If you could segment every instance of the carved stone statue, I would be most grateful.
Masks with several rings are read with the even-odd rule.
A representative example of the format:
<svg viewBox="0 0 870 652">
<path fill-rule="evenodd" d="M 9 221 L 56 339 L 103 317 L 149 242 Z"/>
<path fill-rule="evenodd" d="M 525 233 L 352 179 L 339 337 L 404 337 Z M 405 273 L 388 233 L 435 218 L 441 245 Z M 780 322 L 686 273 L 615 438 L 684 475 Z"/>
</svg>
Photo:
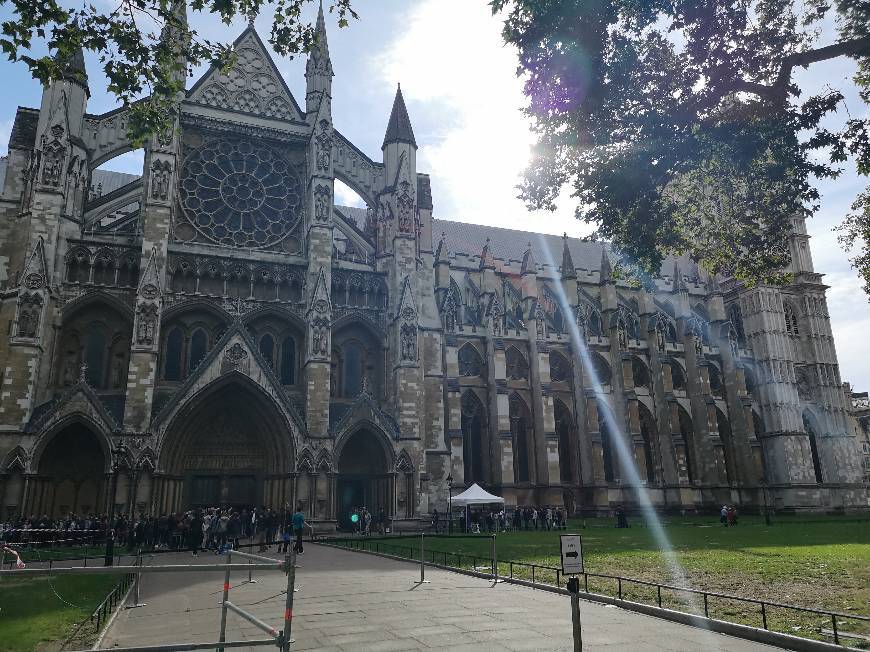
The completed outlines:
<svg viewBox="0 0 870 652">
<path fill-rule="evenodd" d="M 330 198 L 330 191 L 328 187 L 324 185 L 318 185 L 315 190 L 315 205 L 314 218 L 316 223 L 325 223 L 329 220 Z"/>
<path fill-rule="evenodd" d="M 152 164 L 151 169 L 151 196 L 153 199 L 164 200 L 168 200 L 172 166 L 170 162 L 166 161 L 155 160 Z"/>
<path fill-rule="evenodd" d="M 147 304 L 140 307 L 138 317 L 136 332 L 136 341 L 138 345 L 154 345 L 157 319 L 157 306 L 152 304 Z"/>
<path fill-rule="evenodd" d="M 312 351 L 312 355 L 316 357 L 325 357 L 329 348 L 329 335 L 330 323 L 327 318 L 323 317 L 313 320 L 311 333 Z"/>
<path fill-rule="evenodd" d="M 658 324 L 656 328 L 656 343 L 658 351 L 662 353 L 665 351 L 666 345 L 666 339 L 664 329 L 662 325 Z"/>
<path fill-rule="evenodd" d="M 400 332 L 401 348 L 401 360 L 405 362 L 417 362 L 417 328 L 411 324 L 403 324 Z"/>
</svg>

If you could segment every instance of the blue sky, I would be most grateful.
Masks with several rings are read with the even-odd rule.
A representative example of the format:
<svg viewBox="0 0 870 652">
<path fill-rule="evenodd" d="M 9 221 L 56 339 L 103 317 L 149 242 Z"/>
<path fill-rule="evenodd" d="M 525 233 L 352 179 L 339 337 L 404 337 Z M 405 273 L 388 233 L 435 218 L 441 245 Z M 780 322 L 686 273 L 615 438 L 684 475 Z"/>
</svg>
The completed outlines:
<svg viewBox="0 0 870 652">
<path fill-rule="evenodd" d="M 556 213 L 529 213 L 514 195 L 533 138 L 519 109 L 524 105 L 514 52 L 500 41 L 500 22 L 492 17 L 485 0 L 356 0 L 361 19 L 340 31 L 331 17 L 327 16 L 330 50 L 334 66 L 333 111 L 336 127 L 377 161 L 397 82 L 401 82 L 419 147 L 418 170 L 431 173 L 436 217 L 552 233 L 586 234 L 588 228 L 574 219 L 570 199 L 562 196 Z M 851 203 L 867 182 L 849 168 L 838 180 L 821 182 L 821 211 L 808 223 L 815 266 L 831 287 L 828 298 L 843 381 L 850 381 L 857 390 L 870 389 L 870 305 L 832 230 L 848 211 Z M 0 152 L 5 152 L 16 105 L 39 107 L 41 91 L 22 66 L 1 61 L 0 74 L 4 91 L 0 96 Z M 828 85 L 852 88 L 843 82 L 855 70 L 852 63 L 838 60 L 798 72 L 797 79 L 807 95 Z M 190 22 L 203 38 L 231 41 L 246 27 L 243 19 L 227 27 L 214 18 L 193 14 Z M 304 61 L 274 58 L 296 99 L 304 104 Z M 98 113 L 114 108 L 113 99 L 100 91 L 102 78 L 95 58 L 87 57 L 92 93 L 88 111 Z M 108 168 L 141 174 L 141 155 L 133 153 L 107 163 Z M 848 111 L 853 116 L 867 115 L 868 109 L 851 90 L 836 120 L 842 120 Z M 348 188 L 337 188 L 338 203 L 354 203 L 358 200 Z M 264 14 L 256 22 L 263 40 L 268 38 L 270 17 Z M 8 17 L 8 7 L 1 8 L 0 19 Z"/>
</svg>

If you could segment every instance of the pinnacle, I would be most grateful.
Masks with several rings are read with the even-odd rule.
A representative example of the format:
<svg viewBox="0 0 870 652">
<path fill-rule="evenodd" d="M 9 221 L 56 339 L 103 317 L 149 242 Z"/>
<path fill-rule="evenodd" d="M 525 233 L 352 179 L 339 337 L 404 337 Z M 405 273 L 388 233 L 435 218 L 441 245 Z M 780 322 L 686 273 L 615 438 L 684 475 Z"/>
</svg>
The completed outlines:
<svg viewBox="0 0 870 652">
<path fill-rule="evenodd" d="M 399 142 L 407 143 L 416 148 L 417 145 L 401 89 L 400 83 L 397 90 L 382 148 L 390 143 Z"/>
</svg>

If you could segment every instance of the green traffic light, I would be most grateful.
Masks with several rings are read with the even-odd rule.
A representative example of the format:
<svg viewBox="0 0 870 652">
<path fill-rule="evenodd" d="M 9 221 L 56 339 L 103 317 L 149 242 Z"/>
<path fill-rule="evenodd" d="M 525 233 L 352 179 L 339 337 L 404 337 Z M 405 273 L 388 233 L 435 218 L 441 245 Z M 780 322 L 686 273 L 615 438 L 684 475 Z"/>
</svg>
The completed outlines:
<svg viewBox="0 0 870 652">
<path fill-rule="evenodd" d="M 359 515 L 355 513 L 351 515 L 351 520 L 353 523 L 357 523 L 359 520 Z"/>
</svg>

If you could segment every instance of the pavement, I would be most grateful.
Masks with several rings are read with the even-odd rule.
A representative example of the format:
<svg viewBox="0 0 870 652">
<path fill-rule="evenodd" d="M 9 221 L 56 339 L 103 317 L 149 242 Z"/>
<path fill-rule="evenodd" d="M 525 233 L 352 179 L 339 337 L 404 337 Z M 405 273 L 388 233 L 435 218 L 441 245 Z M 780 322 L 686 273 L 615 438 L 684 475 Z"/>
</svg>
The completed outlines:
<svg viewBox="0 0 870 652">
<path fill-rule="evenodd" d="M 352 651 L 425 650 L 439 648 L 455 651 L 514 650 L 573 650 L 569 597 L 553 593 L 427 568 L 426 577 L 431 583 L 419 584 L 419 565 L 311 544 L 298 559 L 291 650 Z M 103 638 L 100 649 L 172 643 L 217 641 L 219 632 L 222 573 L 200 573 L 144 574 L 139 597 L 147 606 L 121 611 Z M 604 605 L 581 601 L 583 650 L 691 652 L 720 650 L 730 652 L 773 652 L 776 648 Z M 230 600 L 280 630 L 285 601 L 286 576 L 279 571 L 254 572 L 255 583 L 247 583 L 247 573 L 235 573 L 231 578 Z M 248 640 L 265 638 L 260 631 L 230 611 L 227 615 L 227 640 Z M 188 554 L 165 554 L 152 558 L 151 563 L 169 564 L 223 562 L 225 558 L 203 553 L 197 559 Z M 242 648 L 268 650 L 273 647 Z"/>
</svg>

